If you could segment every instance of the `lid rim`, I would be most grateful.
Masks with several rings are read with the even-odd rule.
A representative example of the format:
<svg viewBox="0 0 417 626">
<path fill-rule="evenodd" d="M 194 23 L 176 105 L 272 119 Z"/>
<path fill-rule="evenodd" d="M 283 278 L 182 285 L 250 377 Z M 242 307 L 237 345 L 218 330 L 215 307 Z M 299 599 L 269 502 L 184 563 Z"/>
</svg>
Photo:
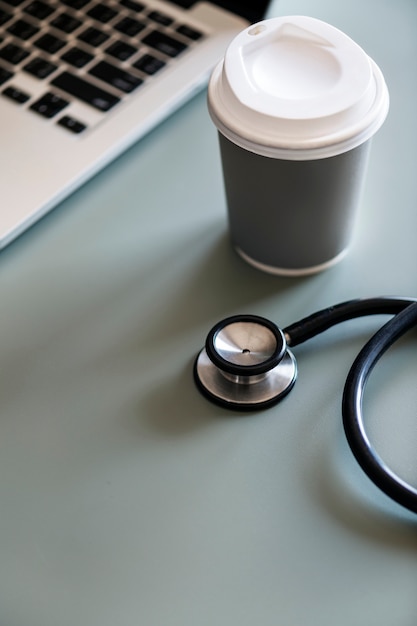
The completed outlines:
<svg viewBox="0 0 417 626">
<path fill-rule="evenodd" d="M 260 144 L 250 140 L 243 138 L 227 129 L 224 125 L 213 120 L 219 133 L 238 147 L 258 155 L 271 158 L 286 160 L 315 160 L 337 156 L 354 149 L 372 138 L 374 135 L 383 124 L 383 120 L 374 126 L 368 127 L 364 132 L 330 144 L 326 144 L 310 146 L 288 147 L 278 147 L 270 145 Z"/>
</svg>

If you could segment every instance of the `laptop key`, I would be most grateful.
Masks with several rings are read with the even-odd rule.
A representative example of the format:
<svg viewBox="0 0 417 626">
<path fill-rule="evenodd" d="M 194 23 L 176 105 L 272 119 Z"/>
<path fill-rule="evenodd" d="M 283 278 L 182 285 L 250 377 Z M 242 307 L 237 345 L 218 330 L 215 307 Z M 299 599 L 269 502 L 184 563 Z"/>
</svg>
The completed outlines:
<svg viewBox="0 0 417 626">
<path fill-rule="evenodd" d="M 18 46 L 14 44 L 7 44 L 2 48 L 0 50 L 0 58 L 1 58 L 9 62 L 10 64 L 15 65 L 19 64 L 22 61 L 29 56 L 29 52 Z"/>
<path fill-rule="evenodd" d="M 103 112 L 107 111 L 120 102 L 120 99 L 112 94 L 68 72 L 65 71 L 51 81 L 52 85 Z"/>
<path fill-rule="evenodd" d="M 47 32 L 38 39 L 33 42 L 35 46 L 42 50 L 51 54 L 54 54 L 66 45 L 66 42 L 53 35 Z"/>
<path fill-rule="evenodd" d="M 84 131 L 87 127 L 86 125 L 73 118 L 69 116 L 64 116 L 57 121 L 57 125 L 61 126 L 75 134 L 79 134 Z"/>
<path fill-rule="evenodd" d="M 132 11 L 136 11 L 138 13 L 144 9 L 145 5 L 140 2 L 136 2 L 136 0 L 120 0 L 120 4 L 128 9 Z"/>
<path fill-rule="evenodd" d="M 61 56 L 61 59 L 73 66 L 77 68 L 82 68 L 94 58 L 94 56 L 82 49 L 77 47 L 73 47 Z"/>
<path fill-rule="evenodd" d="M 133 37 L 143 30 L 146 26 L 145 24 L 135 19 L 126 17 L 121 20 L 115 24 L 114 28 L 120 32 L 130 37 Z"/>
<path fill-rule="evenodd" d="M 124 61 L 131 57 L 135 53 L 137 52 L 137 48 L 126 43 L 122 41 L 117 41 L 112 44 L 105 50 L 106 54 L 110 55 L 119 60 L 120 61 Z"/>
<path fill-rule="evenodd" d="M 0 67 L 0 86 L 15 75 L 11 72 L 5 69 Z"/>
<path fill-rule="evenodd" d="M 20 39 L 25 41 L 29 39 L 38 32 L 39 32 L 39 28 L 22 19 L 19 19 L 9 26 L 7 27 L 7 31 L 11 34 Z"/>
<path fill-rule="evenodd" d="M 97 47 L 101 45 L 105 41 L 109 38 L 109 35 L 100 30 L 93 27 L 89 27 L 84 31 L 77 36 L 78 39 L 88 44 L 93 47 Z"/>
<path fill-rule="evenodd" d="M 185 50 L 189 46 L 172 37 L 158 31 L 153 31 L 142 39 L 142 43 L 150 47 L 155 49 L 169 57 L 175 57 Z"/>
<path fill-rule="evenodd" d="M 172 24 L 173 23 L 173 19 L 165 14 L 158 11 L 153 11 L 148 14 L 148 18 L 157 23 L 163 26 L 168 26 Z"/>
<path fill-rule="evenodd" d="M 8 13 L 9 12 L 2 10 L 4 9 L 0 9 L 0 25 L 2 25 L 6 23 L 12 18 L 12 14 Z"/>
<path fill-rule="evenodd" d="M 38 100 L 30 106 L 30 109 L 47 118 L 51 118 L 53 117 L 66 107 L 69 103 L 68 101 L 61 98 L 52 93 L 48 92 Z"/>
<path fill-rule="evenodd" d="M 146 6 L 139 2 L 136 2 L 136 0 L 120 0 L 120 4 L 125 7 L 133 11 L 138 12 L 142 12 L 145 7 Z"/>
<path fill-rule="evenodd" d="M 24 92 L 19 89 L 12 86 L 9 86 L 3 90 L 2 94 L 17 104 L 22 104 L 26 102 L 30 99 L 30 95 Z"/>
<path fill-rule="evenodd" d="M 35 58 L 23 67 L 23 70 L 39 79 L 43 79 L 49 76 L 53 72 L 57 69 L 57 66 L 52 63 L 41 58 Z"/>
<path fill-rule="evenodd" d="M 51 21 L 51 26 L 52 26 L 65 33 L 70 34 L 79 27 L 82 23 L 80 20 L 67 13 L 62 13 L 57 16 Z"/>
<path fill-rule="evenodd" d="M 108 7 L 104 4 L 97 4 L 90 9 L 87 13 L 90 17 L 102 23 L 106 23 L 113 19 L 117 15 L 117 11 L 110 7 Z"/>
<path fill-rule="evenodd" d="M 4 2 L 11 6 L 16 7 L 23 3 L 24 0 L 4 0 Z"/>
<path fill-rule="evenodd" d="M 111 64 L 104 61 L 102 61 L 89 70 L 90 74 L 102 80 L 112 86 L 126 93 L 130 93 L 131 92 L 142 84 L 143 80 L 125 71 L 118 68 Z"/>
<path fill-rule="evenodd" d="M 202 33 L 199 31 L 184 24 L 182 24 L 176 28 L 176 31 L 181 35 L 193 41 L 197 41 L 198 40 L 202 37 Z"/>
<path fill-rule="evenodd" d="M 55 11 L 55 9 L 45 2 L 41 0 L 33 0 L 24 8 L 24 12 L 41 21 L 45 19 Z"/>
<path fill-rule="evenodd" d="M 76 10 L 80 10 L 82 8 L 87 4 L 88 4 L 89 0 L 61 0 L 62 3 L 71 8 Z"/>
<path fill-rule="evenodd" d="M 166 64 L 165 62 L 149 54 L 145 54 L 136 61 L 132 66 L 142 72 L 146 73 L 148 75 L 153 75 L 165 66 Z"/>
</svg>

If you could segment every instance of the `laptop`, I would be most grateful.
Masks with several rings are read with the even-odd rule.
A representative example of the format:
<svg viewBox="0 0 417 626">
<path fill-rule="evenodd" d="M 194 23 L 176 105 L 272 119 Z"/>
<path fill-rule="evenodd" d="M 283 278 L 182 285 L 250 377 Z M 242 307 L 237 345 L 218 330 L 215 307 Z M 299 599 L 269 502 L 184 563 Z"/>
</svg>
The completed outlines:
<svg viewBox="0 0 417 626">
<path fill-rule="evenodd" d="M 263 19 L 269 0 L 219 0 L 211 1 L 177 0 L 0 0 L 0 249 L 6 246 L 70 194 L 206 85 L 211 71 L 235 35 L 249 24 Z"/>
</svg>

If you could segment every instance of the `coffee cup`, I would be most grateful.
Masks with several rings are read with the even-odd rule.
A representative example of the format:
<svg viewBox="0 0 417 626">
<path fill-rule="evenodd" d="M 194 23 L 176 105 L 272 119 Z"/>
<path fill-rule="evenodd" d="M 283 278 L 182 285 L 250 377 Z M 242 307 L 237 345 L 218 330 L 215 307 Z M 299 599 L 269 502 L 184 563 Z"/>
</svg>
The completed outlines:
<svg viewBox="0 0 417 626">
<path fill-rule="evenodd" d="M 251 264 L 270 273 L 293 276 L 310 274 L 326 269 L 341 260 L 349 249 L 357 223 L 371 140 L 386 118 L 389 106 L 388 91 L 380 69 L 358 44 L 337 28 L 314 18 L 303 16 L 288 16 L 266 20 L 245 29 L 232 42 L 210 78 L 208 92 L 208 107 L 211 118 L 218 130 L 231 240 L 240 255 Z"/>
</svg>

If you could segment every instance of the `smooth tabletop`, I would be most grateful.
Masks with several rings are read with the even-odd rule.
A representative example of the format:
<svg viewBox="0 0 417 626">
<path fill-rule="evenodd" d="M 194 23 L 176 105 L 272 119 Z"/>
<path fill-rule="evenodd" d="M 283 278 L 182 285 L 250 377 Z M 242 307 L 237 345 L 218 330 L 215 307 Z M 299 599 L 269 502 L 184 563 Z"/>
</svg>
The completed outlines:
<svg viewBox="0 0 417 626">
<path fill-rule="evenodd" d="M 0 254 L 0 625 L 9 626 L 416 626 L 417 620 L 417 518 L 382 495 L 358 468 L 344 438 L 340 406 L 344 380 L 355 355 L 385 318 L 369 318 L 340 325 L 295 350 L 299 370 L 298 383 L 282 403 L 265 411 L 242 415 L 212 405 L 194 388 L 193 361 L 213 323 L 228 315 L 247 312 L 269 317 L 282 327 L 316 310 L 352 298 L 385 295 L 417 296 L 417 126 L 415 120 L 417 93 L 417 5 L 415 0 L 282 0 L 272 6 L 271 15 L 303 13 L 326 20 L 353 37 L 381 67 L 390 90 L 391 106 L 387 121 L 374 139 L 358 230 L 350 254 L 335 268 L 311 277 L 290 280 L 261 273 L 241 260 L 230 246 L 216 133 L 207 113 L 205 93 L 200 94 Z M 365 406 L 369 430 L 381 455 L 405 478 L 417 486 L 416 443 L 416 335 L 414 331 L 392 348 L 377 366 L 368 385 Z"/>
</svg>

